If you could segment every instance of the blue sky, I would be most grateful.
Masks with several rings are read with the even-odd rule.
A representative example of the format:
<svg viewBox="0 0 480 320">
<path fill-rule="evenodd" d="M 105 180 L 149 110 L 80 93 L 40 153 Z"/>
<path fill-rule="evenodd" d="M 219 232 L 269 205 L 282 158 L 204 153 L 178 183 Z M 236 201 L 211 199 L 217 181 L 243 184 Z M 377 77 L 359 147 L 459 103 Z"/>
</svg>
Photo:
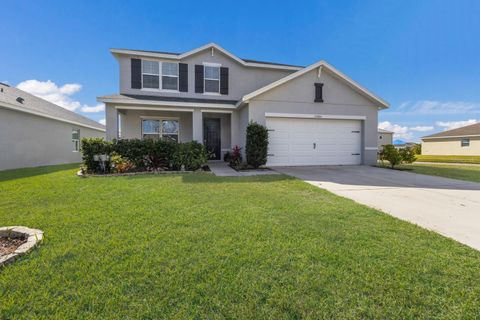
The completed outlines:
<svg viewBox="0 0 480 320">
<path fill-rule="evenodd" d="M 396 138 L 415 141 L 421 136 L 480 119 L 480 1 L 345 1 L 102 1 L 27 1 L 3 0 L 0 12 L 0 81 L 32 91 L 98 121 L 104 118 L 104 113 L 96 101 L 97 96 L 118 92 L 118 67 L 108 50 L 112 47 L 183 52 L 210 42 L 215 42 L 239 57 L 305 65 L 324 59 L 390 103 L 391 109 L 381 112 L 379 122 L 382 127 L 396 131 Z"/>
</svg>

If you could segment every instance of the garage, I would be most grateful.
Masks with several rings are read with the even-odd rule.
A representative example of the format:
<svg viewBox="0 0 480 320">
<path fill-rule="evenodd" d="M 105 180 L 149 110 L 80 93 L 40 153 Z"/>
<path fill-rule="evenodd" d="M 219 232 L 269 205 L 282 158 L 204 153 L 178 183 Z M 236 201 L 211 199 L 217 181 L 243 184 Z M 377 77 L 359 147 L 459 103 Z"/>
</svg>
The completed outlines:
<svg viewBox="0 0 480 320">
<path fill-rule="evenodd" d="M 362 162 L 361 145 L 362 146 L 361 120 L 333 119 L 301 118 L 273 117 L 266 117 L 266 125 L 269 130 L 269 145 L 267 166 L 291 166 L 314 165 L 360 165 Z"/>
</svg>

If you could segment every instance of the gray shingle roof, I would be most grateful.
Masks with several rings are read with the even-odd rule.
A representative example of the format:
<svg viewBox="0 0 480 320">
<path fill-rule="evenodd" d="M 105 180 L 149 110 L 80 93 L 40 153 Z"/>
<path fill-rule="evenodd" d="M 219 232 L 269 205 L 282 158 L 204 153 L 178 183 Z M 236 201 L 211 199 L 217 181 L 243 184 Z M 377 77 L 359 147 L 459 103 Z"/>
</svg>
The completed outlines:
<svg viewBox="0 0 480 320">
<path fill-rule="evenodd" d="M 434 134 L 428 136 L 422 137 L 422 139 L 427 138 L 436 138 L 447 137 L 468 136 L 480 135 L 480 123 L 476 123 L 476 124 L 466 126 L 459 128 L 446 131 Z"/>
<path fill-rule="evenodd" d="M 0 106 L 4 105 L 6 107 L 11 106 L 15 107 L 18 111 L 32 112 L 51 117 L 62 119 L 68 122 L 73 122 L 105 131 L 105 126 L 95 121 L 61 107 L 38 97 L 16 88 L 0 83 Z"/>
</svg>

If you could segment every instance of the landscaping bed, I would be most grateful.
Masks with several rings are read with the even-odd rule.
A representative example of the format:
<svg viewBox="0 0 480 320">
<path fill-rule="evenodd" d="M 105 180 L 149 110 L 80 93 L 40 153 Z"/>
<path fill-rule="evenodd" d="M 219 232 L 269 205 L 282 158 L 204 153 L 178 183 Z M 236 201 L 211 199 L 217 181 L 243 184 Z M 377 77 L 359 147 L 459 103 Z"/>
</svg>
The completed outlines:
<svg viewBox="0 0 480 320">
<path fill-rule="evenodd" d="M 21 245 L 27 241 L 25 237 L 21 238 L 4 238 L 0 237 L 0 258 L 3 256 L 13 253 L 14 253 L 17 248 Z"/>
</svg>

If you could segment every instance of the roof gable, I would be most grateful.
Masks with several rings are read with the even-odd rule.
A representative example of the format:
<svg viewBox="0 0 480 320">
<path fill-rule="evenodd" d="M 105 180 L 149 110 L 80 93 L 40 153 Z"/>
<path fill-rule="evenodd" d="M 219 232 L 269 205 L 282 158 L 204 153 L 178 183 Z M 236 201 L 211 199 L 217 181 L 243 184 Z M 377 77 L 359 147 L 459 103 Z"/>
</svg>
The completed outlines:
<svg viewBox="0 0 480 320">
<path fill-rule="evenodd" d="M 321 60 L 311 65 L 293 73 L 268 85 L 261 88 L 253 92 L 246 95 L 239 101 L 238 106 L 248 102 L 248 100 L 252 99 L 283 84 L 293 80 L 317 68 L 319 73 L 323 70 L 327 70 L 336 77 L 342 81 L 356 91 L 376 104 L 382 109 L 390 107 L 388 103 L 379 97 L 372 93 L 350 78 L 336 69 L 325 61 Z"/>
<path fill-rule="evenodd" d="M 285 64 L 268 62 L 259 61 L 248 59 L 242 59 L 233 54 L 225 49 L 214 43 L 210 43 L 205 45 L 183 53 L 174 53 L 154 51 L 137 50 L 123 49 L 116 49 L 114 48 L 110 49 L 111 53 L 115 55 L 120 54 L 137 55 L 146 57 L 159 58 L 163 58 L 177 60 L 181 60 L 198 53 L 207 50 L 216 50 L 220 52 L 242 65 L 248 67 L 255 67 L 276 69 L 293 70 L 299 70 L 304 67 Z"/>
</svg>

